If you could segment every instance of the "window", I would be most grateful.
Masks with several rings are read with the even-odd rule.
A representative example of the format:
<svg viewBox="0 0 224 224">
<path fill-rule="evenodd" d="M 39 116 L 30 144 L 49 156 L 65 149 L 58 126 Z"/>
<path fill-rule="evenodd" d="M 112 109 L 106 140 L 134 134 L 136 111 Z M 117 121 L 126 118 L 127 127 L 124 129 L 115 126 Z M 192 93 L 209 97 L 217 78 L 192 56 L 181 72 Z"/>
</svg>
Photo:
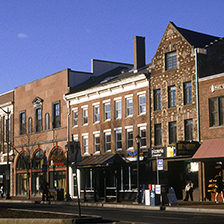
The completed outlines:
<svg viewBox="0 0 224 224">
<path fill-rule="evenodd" d="M 72 117 L 73 115 L 73 127 L 76 126 L 78 126 L 78 110 L 76 109 L 77 110 L 73 110 Z"/>
<path fill-rule="evenodd" d="M 88 109 L 89 108 L 85 107 L 83 109 L 83 125 L 88 124 Z"/>
<path fill-rule="evenodd" d="M 184 84 L 184 102 L 185 106 L 187 104 L 191 104 L 192 102 L 192 93 L 191 82 L 187 82 L 185 83 Z"/>
<path fill-rule="evenodd" d="M 84 134 L 82 137 L 83 139 L 82 143 L 83 141 L 83 154 L 88 154 L 88 134 Z"/>
<path fill-rule="evenodd" d="M 45 130 L 49 130 L 50 128 L 50 118 L 49 113 L 46 113 L 45 116 Z"/>
<path fill-rule="evenodd" d="M 127 149 L 129 149 L 133 147 L 133 130 L 131 129 L 127 129 Z"/>
<path fill-rule="evenodd" d="M 175 52 L 167 53 L 166 56 L 166 70 L 172 69 L 177 67 L 177 59 L 176 50 Z"/>
<path fill-rule="evenodd" d="M 28 134 L 31 134 L 32 132 L 32 118 L 30 116 L 28 119 Z"/>
<path fill-rule="evenodd" d="M 224 125 L 224 96 L 220 97 L 209 99 L 209 105 L 210 121 L 210 125 L 211 127 L 214 126 Z"/>
<path fill-rule="evenodd" d="M 156 124 L 155 127 L 155 145 L 157 146 L 158 145 L 162 145 L 162 133 L 161 124 Z"/>
<path fill-rule="evenodd" d="M 38 132 L 42 131 L 42 109 L 41 108 L 37 108 L 36 110 L 35 108 L 35 122 L 36 128 L 35 126 L 36 130 L 34 131 Z"/>
<path fill-rule="evenodd" d="M 146 135 L 146 127 L 142 127 L 139 129 L 139 133 L 141 137 L 140 147 L 146 147 L 147 146 Z"/>
<path fill-rule="evenodd" d="M 126 116 L 132 116 L 133 114 L 133 99 L 131 98 L 127 98 L 126 101 Z"/>
<path fill-rule="evenodd" d="M 139 95 L 139 114 L 147 113 L 146 112 L 146 99 L 145 95 Z"/>
<path fill-rule="evenodd" d="M 95 105 L 97 106 L 94 106 L 94 121 L 95 123 L 100 121 L 100 110 L 99 105 Z"/>
<path fill-rule="evenodd" d="M 95 152 L 100 152 L 100 134 L 95 134 L 94 137 L 94 144 Z"/>
<path fill-rule="evenodd" d="M 176 122 L 169 122 L 169 144 L 172 144 L 176 143 L 177 138 L 176 131 Z"/>
<path fill-rule="evenodd" d="M 120 119 L 121 117 L 121 100 L 117 101 L 115 101 L 115 119 Z"/>
<path fill-rule="evenodd" d="M 116 132 L 116 150 L 122 150 L 122 130 L 123 129 L 119 128 L 115 130 Z"/>
<path fill-rule="evenodd" d="M 110 151 L 111 149 L 111 132 L 105 132 L 105 151 Z"/>
<path fill-rule="evenodd" d="M 58 101 L 59 102 L 54 102 L 52 106 L 52 114 L 53 120 L 52 124 L 53 128 L 59 128 L 61 126 L 60 117 L 60 102 Z"/>
<path fill-rule="evenodd" d="M 185 139 L 186 141 L 190 141 L 193 140 L 193 123 L 192 119 L 187 119 L 189 120 L 185 120 Z"/>
<path fill-rule="evenodd" d="M 111 103 L 105 103 L 105 108 L 104 106 L 105 112 L 105 120 L 110 120 L 111 118 L 110 104 Z"/>
<path fill-rule="evenodd" d="M 24 111 L 19 113 L 21 114 L 19 115 L 20 117 L 20 135 L 25 134 L 26 134 L 26 114 Z"/>
<path fill-rule="evenodd" d="M 154 90 L 154 110 L 160 110 L 161 108 L 161 94 L 160 89 L 156 89 L 158 90 Z"/>
<path fill-rule="evenodd" d="M 171 107 L 176 107 L 176 87 L 175 86 L 172 86 L 168 87 L 168 105 L 169 109 Z"/>
</svg>

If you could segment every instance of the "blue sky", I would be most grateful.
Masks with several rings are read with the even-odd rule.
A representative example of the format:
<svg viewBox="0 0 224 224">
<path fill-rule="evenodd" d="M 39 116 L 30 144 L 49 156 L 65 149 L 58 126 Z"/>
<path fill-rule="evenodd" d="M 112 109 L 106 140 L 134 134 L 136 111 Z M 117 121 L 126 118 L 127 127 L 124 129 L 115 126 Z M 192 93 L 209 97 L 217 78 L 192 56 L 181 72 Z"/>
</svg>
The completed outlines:
<svg viewBox="0 0 224 224">
<path fill-rule="evenodd" d="M 146 39 L 146 63 L 150 63 L 153 57 L 169 21 L 173 21 L 177 26 L 221 37 L 224 37 L 224 0 L 109 0 L 55 0 L 51 1 L 45 0 L 0 0 L 0 51 L 1 55 L 0 62 L 0 94 L 9 91 L 21 85 L 65 69 L 70 68 L 73 70 L 91 72 L 91 58 L 98 59 L 123 62 L 128 63 L 133 63 L 133 36 L 144 36 Z"/>
</svg>

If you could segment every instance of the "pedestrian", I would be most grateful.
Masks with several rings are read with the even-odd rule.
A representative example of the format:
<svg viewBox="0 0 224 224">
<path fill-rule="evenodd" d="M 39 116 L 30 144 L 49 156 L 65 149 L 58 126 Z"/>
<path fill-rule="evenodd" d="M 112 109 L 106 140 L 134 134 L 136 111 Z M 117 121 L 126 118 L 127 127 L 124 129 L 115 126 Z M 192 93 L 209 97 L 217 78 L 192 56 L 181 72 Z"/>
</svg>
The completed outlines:
<svg viewBox="0 0 224 224">
<path fill-rule="evenodd" d="M 189 180 L 186 185 L 185 188 L 186 195 L 184 201 L 188 201 L 190 195 L 191 201 L 193 201 L 193 183 Z"/>
<path fill-rule="evenodd" d="M 41 183 L 42 195 L 42 201 L 44 201 L 45 200 L 45 196 L 46 197 L 46 201 L 48 201 L 48 184 L 46 180 L 45 180 Z"/>
<path fill-rule="evenodd" d="M 217 185 L 215 196 L 215 203 L 218 203 L 218 198 L 219 192 L 221 197 L 223 203 L 224 203 L 223 194 L 223 184 L 222 171 L 220 171 L 218 175 L 214 178 L 216 178 L 216 187 Z"/>
<path fill-rule="evenodd" d="M 1 186 L 0 191 L 1 198 L 3 198 L 4 191 L 3 190 L 3 186 Z"/>
</svg>

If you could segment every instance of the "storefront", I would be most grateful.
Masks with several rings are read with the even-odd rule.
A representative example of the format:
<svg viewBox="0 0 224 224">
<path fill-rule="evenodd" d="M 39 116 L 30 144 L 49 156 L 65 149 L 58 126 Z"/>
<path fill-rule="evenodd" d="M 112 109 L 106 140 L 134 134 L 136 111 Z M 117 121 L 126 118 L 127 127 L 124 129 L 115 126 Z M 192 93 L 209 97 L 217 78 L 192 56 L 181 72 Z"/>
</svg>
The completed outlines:
<svg viewBox="0 0 224 224">
<path fill-rule="evenodd" d="M 224 158 L 224 139 L 213 139 L 209 140 L 205 140 L 197 151 L 194 155 L 192 159 L 195 161 L 199 162 L 201 164 L 200 169 L 201 178 L 200 179 L 200 195 L 201 195 L 200 199 L 201 201 L 206 200 L 210 200 L 214 201 L 215 200 L 214 196 L 216 191 L 216 178 L 220 171 L 223 170 Z M 222 176 L 222 179 L 224 179 L 224 176 Z"/>
<path fill-rule="evenodd" d="M 29 156 L 24 152 L 19 155 L 16 166 L 16 195 L 22 195 L 27 196 L 31 195 L 34 196 L 38 196 L 42 195 L 41 184 L 45 178 L 48 182 L 50 188 L 61 189 L 66 189 L 66 158 L 64 154 L 62 149 L 58 147 L 52 149 L 48 161 L 43 151 L 40 149 L 35 152 L 33 157 Z M 43 168 L 44 161 L 46 161 L 46 168 Z"/>
</svg>

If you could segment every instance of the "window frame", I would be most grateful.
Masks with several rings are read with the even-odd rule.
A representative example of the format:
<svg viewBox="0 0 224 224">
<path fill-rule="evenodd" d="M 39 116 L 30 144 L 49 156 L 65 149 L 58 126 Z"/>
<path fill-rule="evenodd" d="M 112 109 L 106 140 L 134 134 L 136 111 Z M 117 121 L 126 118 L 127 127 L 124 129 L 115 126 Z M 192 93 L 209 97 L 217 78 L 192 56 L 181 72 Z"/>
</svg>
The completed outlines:
<svg viewBox="0 0 224 224">
<path fill-rule="evenodd" d="M 98 105 L 94 105 L 93 109 L 94 111 L 94 123 L 99 123 L 100 121 L 100 106 Z"/>
<path fill-rule="evenodd" d="M 184 82 L 184 105 L 192 104 L 192 85 L 191 81 L 187 81 L 189 82 Z M 190 84 L 189 86 L 187 85 Z"/>
<path fill-rule="evenodd" d="M 72 123 L 73 127 L 77 127 L 78 125 L 78 109 L 77 108 L 73 110 L 72 111 Z"/>
<path fill-rule="evenodd" d="M 133 128 L 127 128 L 126 131 L 126 146 L 127 150 L 133 149 Z"/>
<path fill-rule="evenodd" d="M 177 141 L 177 126 L 176 121 L 171 121 L 173 122 L 169 122 L 169 144 L 175 144 Z"/>
<path fill-rule="evenodd" d="M 87 134 L 83 134 L 82 137 L 82 141 L 83 151 L 83 155 L 89 154 L 89 147 L 88 149 L 89 144 L 87 143 L 89 143 L 88 132 Z"/>
<path fill-rule="evenodd" d="M 26 111 L 24 110 L 19 112 L 19 117 L 20 131 L 20 135 L 22 135 L 26 134 Z"/>
<path fill-rule="evenodd" d="M 209 115 L 210 127 L 223 126 L 224 124 L 224 96 L 220 96 L 218 97 L 210 98 L 209 101 Z M 216 110 L 213 110 L 211 109 L 215 107 L 212 104 L 212 103 L 216 103 Z"/>
<path fill-rule="evenodd" d="M 138 94 L 139 108 L 139 115 L 146 114 L 146 94 L 140 94 L 139 96 Z M 141 98 L 144 98 L 144 103 L 141 103 Z"/>
<path fill-rule="evenodd" d="M 122 104 L 121 100 L 115 100 L 115 119 L 121 119 L 122 117 Z M 116 106 L 119 105 L 120 105 L 120 107 Z"/>
<path fill-rule="evenodd" d="M 105 152 L 110 152 L 111 150 L 111 131 L 106 131 L 104 132 L 105 146 Z"/>
<path fill-rule="evenodd" d="M 53 129 L 58 128 L 62 127 L 61 126 L 61 109 L 60 100 L 58 101 L 56 101 L 52 103 L 52 127 Z"/>
<path fill-rule="evenodd" d="M 88 107 L 86 106 L 84 107 L 82 107 L 82 119 L 83 125 L 88 125 Z"/>
<path fill-rule="evenodd" d="M 116 151 L 118 151 L 122 150 L 122 128 L 116 128 L 115 130 L 116 144 Z M 121 138 L 118 138 L 118 134 L 120 137 Z"/>
<path fill-rule="evenodd" d="M 165 54 L 165 64 L 166 70 L 168 70 L 172 69 L 177 68 L 177 52 L 175 51 L 171 51 L 173 52 L 169 52 Z"/>
<path fill-rule="evenodd" d="M 146 126 L 142 126 L 144 127 L 139 127 L 139 134 L 141 138 L 140 145 L 141 148 L 146 148 L 147 146 L 147 130 Z M 145 132 L 145 136 L 142 135 L 142 132 Z"/>
<path fill-rule="evenodd" d="M 42 107 L 39 107 L 35 108 L 35 132 L 37 133 L 42 131 Z"/>
<path fill-rule="evenodd" d="M 96 153 L 100 152 L 100 133 L 96 133 L 95 135 L 94 133 L 94 152 Z M 95 141 L 98 139 L 99 139 L 99 142 Z"/>
<path fill-rule="evenodd" d="M 184 123 L 185 137 L 185 141 L 193 141 L 193 119 L 186 119 L 185 121 L 184 119 Z"/>
<path fill-rule="evenodd" d="M 170 86 L 168 88 L 168 106 L 169 108 L 176 107 L 176 86 L 174 85 Z"/>
<path fill-rule="evenodd" d="M 154 109 L 155 111 L 160 110 L 161 110 L 161 90 L 160 89 L 156 89 L 152 91 L 154 91 Z"/>
<path fill-rule="evenodd" d="M 104 103 L 104 117 L 105 121 L 107 121 L 111 120 L 111 106 L 110 102 L 106 102 L 108 103 Z M 109 107 L 109 111 L 108 108 L 107 107 Z"/>
<path fill-rule="evenodd" d="M 133 97 L 127 97 L 126 100 L 126 117 L 133 116 Z"/>
<path fill-rule="evenodd" d="M 160 122 L 159 124 L 155 124 L 154 129 L 154 136 L 155 134 L 154 139 L 154 144 L 155 146 L 159 146 L 162 145 L 162 126 Z"/>
</svg>

